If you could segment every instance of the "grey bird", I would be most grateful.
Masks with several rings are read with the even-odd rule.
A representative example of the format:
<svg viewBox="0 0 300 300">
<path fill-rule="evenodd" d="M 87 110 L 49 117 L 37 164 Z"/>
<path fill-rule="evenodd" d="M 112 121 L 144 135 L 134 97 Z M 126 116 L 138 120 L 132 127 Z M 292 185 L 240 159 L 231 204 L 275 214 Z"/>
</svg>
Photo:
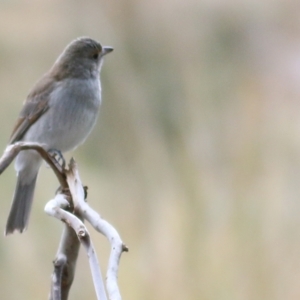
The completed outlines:
<svg viewBox="0 0 300 300">
<path fill-rule="evenodd" d="M 100 72 L 104 55 L 111 52 L 114 48 L 101 46 L 97 41 L 87 37 L 81 37 L 71 42 L 57 59 L 52 67 L 34 86 L 25 101 L 10 138 L 10 144 L 20 141 L 36 142 L 45 145 L 48 150 L 53 149 L 63 152 L 72 150 L 83 143 L 95 125 L 101 101 L 101 95 Z M 16 159 L 15 166 L 17 173 L 17 183 L 9 216 L 7 221 L 5 235 L 12 233 L 16 230 L 22 232 L 27 228 L 38 172 L 42 162 L 40 155 L 35 150 L 27 150 L 19 153 Z"/>
</svg>

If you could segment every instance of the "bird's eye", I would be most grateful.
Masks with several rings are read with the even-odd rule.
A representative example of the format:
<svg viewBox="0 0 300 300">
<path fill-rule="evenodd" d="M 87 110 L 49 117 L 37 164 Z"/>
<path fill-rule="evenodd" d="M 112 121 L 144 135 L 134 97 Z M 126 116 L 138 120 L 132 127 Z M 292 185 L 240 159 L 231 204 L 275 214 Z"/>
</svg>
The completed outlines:
<svg viewBox="0 0 300 300">
<path fill-rule="evenodd" d="M 99 54 L 100 53 L 97 53 L 93 54 L 92 58 L 96 60 L 97 58 L 98 60 Z"/>
</svg>

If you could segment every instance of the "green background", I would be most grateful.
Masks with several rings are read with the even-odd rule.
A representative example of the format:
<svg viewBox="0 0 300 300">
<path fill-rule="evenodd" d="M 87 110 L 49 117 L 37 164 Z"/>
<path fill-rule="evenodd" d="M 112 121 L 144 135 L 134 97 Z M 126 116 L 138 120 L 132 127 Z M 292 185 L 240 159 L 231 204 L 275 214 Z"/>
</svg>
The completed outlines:
<svg viewBox="0 0 300 300">
<path fill-rule="evenodd" d="M 186 299 L 197 300 L 299 299 L 300 295 L 300 36 L 299 1 L 260 0 L 230 1 L 202 0 L 120 1 L 46 0 L 42 1 L 0 0 L 0 148 L 4 149 L 23 100 L 34 83 L 51 65 L 67 44 L 78 36 L 87 35 L 115 48 L 114 52 L 106 57 L 102 73 L 103 103 L 97 125 L 86 143 L 71 154 L 78 163 L 82 181 L 89 186 L 89 203 L 116 227 L 130 251 L 121 257 L 119 283 L 123 299 L 150 300 Z M 39 176 L 33 209 L 28 232 L 7 237 L 0 236 L 0 299 L 46 299 L 49 289 L 52 266 L 63 225 L 43 213 L 46 202 L 53 197 L 58 184 L 51 171 L 43 166 Z M 85 253 L 81 251 L 75 280 L 70 299 L 96 299 Z M 16 179 L 11 166 L 0 178 L 1 203 L 0 214 L 0 231 L 4 230 Z M 109 250 L 108 242 L 89 227 L 100 259 L 102 270 L 106 268 Z"/>
</svg>

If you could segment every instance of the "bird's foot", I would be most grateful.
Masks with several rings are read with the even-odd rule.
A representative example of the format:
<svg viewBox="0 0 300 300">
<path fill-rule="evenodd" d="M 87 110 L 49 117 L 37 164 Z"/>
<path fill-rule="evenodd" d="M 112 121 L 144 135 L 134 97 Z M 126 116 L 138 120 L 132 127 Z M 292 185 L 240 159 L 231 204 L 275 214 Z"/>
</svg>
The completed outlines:
<svg viewBox="0 0 300 300">
<path fill-rule="evenodd" d="M 65 167 L 66 163 L 64 158 L 61 152 L 61 151 L 54 149 L 49 149 L 48 152 L 52 158 L 54 158 L 59 165 L 64 169 L 65 169 Z"/>
</svg>

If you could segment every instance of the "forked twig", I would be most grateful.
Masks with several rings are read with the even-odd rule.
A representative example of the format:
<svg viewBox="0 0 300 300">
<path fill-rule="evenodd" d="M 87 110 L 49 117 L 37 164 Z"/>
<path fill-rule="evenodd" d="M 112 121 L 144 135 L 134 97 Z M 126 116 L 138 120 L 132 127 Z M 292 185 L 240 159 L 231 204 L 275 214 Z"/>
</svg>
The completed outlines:
<svg viewBox="0 0 300 300">
<path fill-rule="evenodd" d="M 77 167 L 76 163 L 72 158 L 69 165 L 69 169 L 66 171 L 67 177 L 67 181 L 73 198 L 74 210 L 82 216 L 86 220 L 99 232 L 105 236 L 109 241 L 111 245 L 111 251 L 109 260 L 107 273 L 106 280 L 106 285 L 109 299 L 114 300 L 120 300 L 121 297 L 117 283 L 117 277 L 119 261 L 121 256 L 122 252 L 126 252 L 129 250 L 122 241 L 119 234 L 113 226 L 103 219 L 101 217 L 97 212 L 92 209 L 84 199 L 84 192 Z"/>
<path fill-rule="evenodd" d="M 35 143 L 19 142 L 12 145 L 8 146 L 0 160 L 0 174 L 7 168 L 20 151 L 27 150 L 36 150 L 46 162 L 53 170 L 61 186 L 61 191 L 56 195 L 54 199 L 49 201 L 45 208 L 46 213 L 66 223 L 61 239 L 54 263 L 54 270 L 52 276 L 51 290 L 49 299 L 54 300 L 67 300 L 70 288 L 72 284 L 75 272 L 80 243 L 84 246 L 88 256 L 97 297 L 100 300 L 106 300 L 107 298 L 96 254 L 89 234 L 83 222 L 85 218 L 99 232 L 106 236 L 110 242 L 111 246 L 111 252 L 108 265 L 106 285 L 109 300 L 121 300 L 121 296 L 119 290 L 117 282 L 117 275 L 119 262 L 122 252 L 129 250 L 123 243 L 118 233 L 113 226 L 106 221 L 85 202 L 85 193 L 80 179 L 78 170 L 75 161 L 71 159 L 68 170 L 61 166 L 52 155 L 47 152 L 46 148 L 42 145 Z"/>
</svg>

